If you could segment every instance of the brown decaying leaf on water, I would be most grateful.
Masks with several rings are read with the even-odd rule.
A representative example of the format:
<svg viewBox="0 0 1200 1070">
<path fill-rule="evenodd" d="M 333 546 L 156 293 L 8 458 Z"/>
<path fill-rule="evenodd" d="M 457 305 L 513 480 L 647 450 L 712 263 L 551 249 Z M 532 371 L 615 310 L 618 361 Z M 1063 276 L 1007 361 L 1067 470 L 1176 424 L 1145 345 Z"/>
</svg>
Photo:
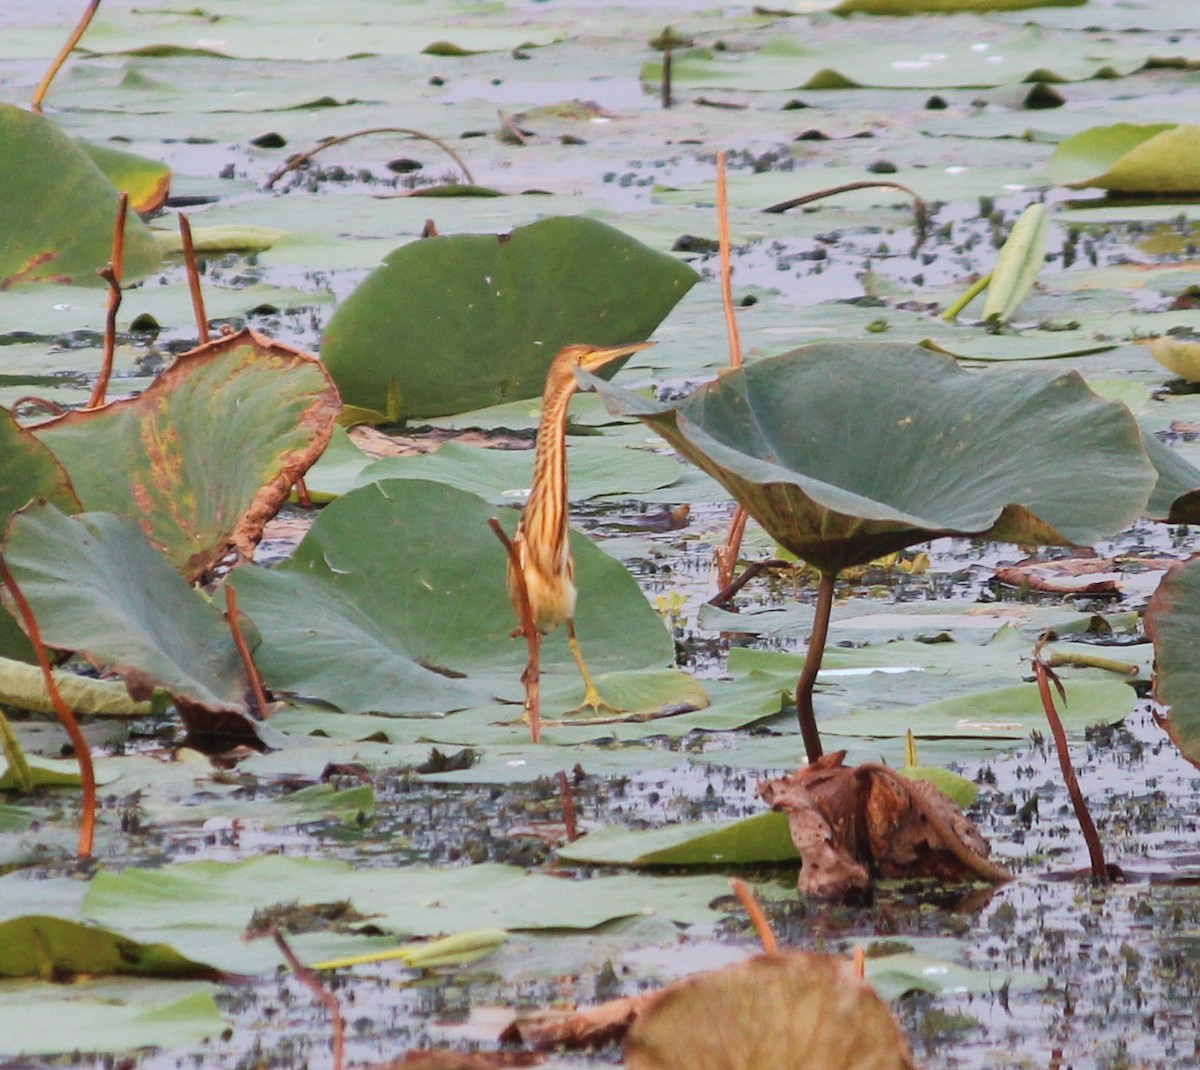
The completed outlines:
<svg viewBox="0 0 1200 1070">
<path fill-rule="evenodd" d="M 913 1064 L 902 1032 L 885 1003 L 868 983 L 855 976 L 852 962 L 834 956 L 790 952 L 761 955 L 725 968 L 697 974 L 661 989 L 576 1010 L 543 1011 L 512 1023 L 500 1036 L 501 1043 L 524 1044 L 537 1050 L 598 1048 L 626 1037 L 625 1064 L 631 1070 L 760 1070 L 765 1067 L 831 1070 L 911 1070 Z"/>
<path fill-rule="evenodd" d="M 845 1070 L 913 1070 L 914 1065 L 902 1032 L 887 1006 L 870 985 L 854 976 L 852 962 L 833 956 L 794 952 L 760 956 L 718 971 L 705 972 L 662 990 L 631 1026 L 624 1049 L 627 1070 Z"/>
<path fill-rule="evenodd" d="M 831 898 L 867 889 L 875 878 L 934 878 L 953 881 L 982 879 L 992 881 L 1010 880 L 1008 872 L 986 859 L 991 848 L 980 832 L 952 801 L 930 783 L 904 779 L 885 766 L 870 763 L 851 768 L 844 765 L 845 750 L 826 755 L 790 776 L 762 783 L 757 792 L 772 808 L 788 814 L 791 836 L 803 861 L 797 884 L 802 895 Z"/>
</svg>

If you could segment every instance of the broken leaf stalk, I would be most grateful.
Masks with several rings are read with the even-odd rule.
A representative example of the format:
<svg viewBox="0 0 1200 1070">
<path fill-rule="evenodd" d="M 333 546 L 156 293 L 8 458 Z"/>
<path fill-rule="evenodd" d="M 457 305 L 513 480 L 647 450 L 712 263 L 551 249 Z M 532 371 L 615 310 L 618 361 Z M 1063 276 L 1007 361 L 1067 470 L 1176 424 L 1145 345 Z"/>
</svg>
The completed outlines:
<svg viewBox="0 0 1200 1070">
<path fill-rule="evenodd" d="M 68 39 L 55 57 L 38 86 L 31 102 L 31 108 L 34 112 L 41 113 L 44 99 L 55 77 L 89 26 L 102 0 L 91 0 Z"/>
<path fill-rule="evenodd" d="M 116 317 L 122 301 L 121 283 L 123 267 L 124 239 L 129 200 L 128 192 L 122 191 L 119 195 L 110 263 L 98 273 L 109 284 L 103 351 L 102 366 L 88 403 L 88 408 L 99 408 L 105 404 L 107 387 L 110 380 L 114 361 L 116 337 Z"/>
</svg>

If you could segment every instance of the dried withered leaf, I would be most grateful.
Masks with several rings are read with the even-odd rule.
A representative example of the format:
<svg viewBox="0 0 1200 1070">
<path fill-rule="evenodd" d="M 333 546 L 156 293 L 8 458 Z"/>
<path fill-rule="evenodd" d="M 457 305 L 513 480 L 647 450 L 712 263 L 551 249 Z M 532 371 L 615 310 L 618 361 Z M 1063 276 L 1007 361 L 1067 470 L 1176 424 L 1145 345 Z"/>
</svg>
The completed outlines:
<svg viewBox="0 0 1200 1070">
<path fill-rule="evenodd" d="M 888 1008 L 869 984 L 854 977 L 849 962 L 835 957 L 801 953 L 764 955 L 720 970 L 703 973 L 663 990 L 631 1027 L 626 1043 L 625 1066 L 632 1070 L 906 1070 L 914 1067 L 904 1036 Z"/>
<path fill-rule="evenodd" d="M 803 862 L 797 883 L 800 893 L 816 897 L 838 897 L 868 888 L 874 878 L 932 877 L 944 880 L 1008 880 L 1011 875 L 986 859 L 991 848 L 975 826 L 950 799 L 928 782 L 907 780 L 885 766 L 873 764 L 850 767 L 844 765 L 845 750 L 826 755 L 791 776 L 761 783 L 757 792 L 773 809 L 787 813 L 791 835 Z"/>
<path fill-rule="evenodd" d="M 532 1052 L 495 1051 L 491 1052 L 466 1052 L 437 1049 L 410 1051 L 400 1058 L 381 1064 L 372 1065 L 366 1070 L 503 1070 L 507 1068 L 520 1068 L 534 1066 L 542 1061 L 543 1056 Z"/>
<path fill-rule="evenodd" d="M 621 1039 L 630 1026 L 649 1004 L 661 996 L 662 991 L 657 990 L 635 996 L 618 998 L 595 1006 L 565 1010 L 545 1010 L 514 1020 L 499 1037 L 502 1043 L 524 1044 L 539 1051 L 559 1048 L 582 1049 L 598 1048 Z"/>
</svg>

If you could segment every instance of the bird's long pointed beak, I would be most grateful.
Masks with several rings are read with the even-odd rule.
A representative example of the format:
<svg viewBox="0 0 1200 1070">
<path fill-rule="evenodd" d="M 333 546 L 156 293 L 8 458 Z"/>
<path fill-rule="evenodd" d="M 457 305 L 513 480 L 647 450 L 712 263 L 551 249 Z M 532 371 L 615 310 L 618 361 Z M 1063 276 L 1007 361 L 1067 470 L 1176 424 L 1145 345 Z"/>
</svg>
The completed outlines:
<svg viewBox="0 0 1200 1070">
<path fill-rule="evenodd" d="M 651 341 L 646 341 L 638 343 L 612 347 L 598 348 L 589 353 L 580 360 L 579 367 L 589 372 L 593 372 L 616 360 L 651 347 L 657 343 Z"/>
</svg>

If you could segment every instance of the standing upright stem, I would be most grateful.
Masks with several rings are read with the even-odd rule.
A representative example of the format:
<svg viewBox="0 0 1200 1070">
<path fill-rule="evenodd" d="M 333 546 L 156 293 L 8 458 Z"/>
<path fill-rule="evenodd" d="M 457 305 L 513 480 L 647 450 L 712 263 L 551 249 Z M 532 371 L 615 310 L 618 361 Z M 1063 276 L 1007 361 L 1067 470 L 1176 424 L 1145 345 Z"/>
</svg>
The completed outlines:
<svg viewBox="0 0 1200 1070">
<path fill-rule="evenodd" d="M 178 217 L 188 282 L 197 327 L 199 347 L 210 343 L 210 334 L 203 299 L 190 222 L 187 216 L 181 213 Z"/>
<path fill-rule="evenodd" d="M 718 151 L 716 162 L 716 203 L 718 230 L 721 289 L 726 326 L 731 368 L 740 368 L 743 362 L 740 340 L 732 294 L 731 241 L 729 227 L 725 151 Z M 723 592 L 732 582 L 748 517 L 745 507 L 739 503 L 732 516 L 726 544 L 716 550 L 717 586 Z"/>
<path fill-rule="evenodd" d="M 82 808 L 77 856 L 80 861 L 88 860 L 93 852 L 97 803 L 95 774 L 90 749 L 77 721 L 58 689 L 33 611 L 4 560 L 0 556 L 0 579 L 7 589 L 29 638 L 33 645 L 47 691 L 59 720 L 71 741 L 80 773 L 82 797 Z"/>
<path fill-rule="evenodd" d="M 109 284 L 109 296 L 107 305 L 102 366 L 87 407 L 98 408 L 105 404 L 108 384 L 110 380 L 115 356 L 116 332 L 116 317 L 122 301 L 121 281 L 123 270 L 123 251 L 129 196 L 127 192 L 121 191 L 119 196 L 110 263 L 98 273 Z"/>
<path fill-rule="evenodd" d="M 1040 652 L 1034 651 L 1034 664 L 1039 692 L 1055 744 L 1056 751 L 1066 787 L 1078 822 L 1088 850 L 1093 879 L 1099 882 L 1108 882 L 1109 874 L 1098 832 L 1090 815 L 1071 762 L 1065 731 L 1056 709 L 1050 687 L 1051 672 L 1040 656 Z"/>
<path fill-rule="evenodd" d="M 836 573 L 822 573 L 818 590 L 813 628 L 804 665 L 798 680 L 795 697 L 800 730 L 805 746 L 807 761 L 811 764 L 823 755 L 823 750 L 818 732 L 812 698 L 813 689 L 821 664 L 827 637 L 835 586 Z"/>
</svg>

